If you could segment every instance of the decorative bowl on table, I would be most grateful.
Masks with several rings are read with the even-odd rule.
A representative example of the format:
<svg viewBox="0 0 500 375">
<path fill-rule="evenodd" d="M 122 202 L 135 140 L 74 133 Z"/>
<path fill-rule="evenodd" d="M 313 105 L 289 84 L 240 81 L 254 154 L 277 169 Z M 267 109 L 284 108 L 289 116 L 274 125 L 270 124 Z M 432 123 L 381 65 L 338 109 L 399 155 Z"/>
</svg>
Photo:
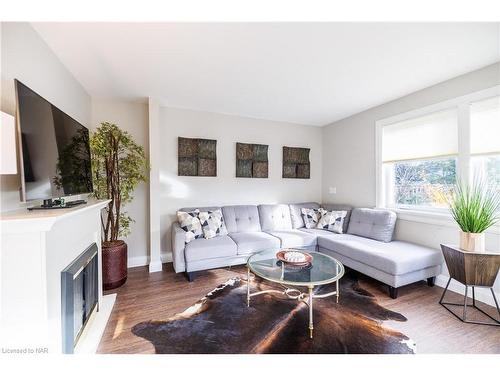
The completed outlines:
<svg viewBox="0 0 500 375">
<path fill-rule="evenodd" d="M 282 262 L 286 265 L 297 266 L 306 266 L 310 264 L 312 260 L 312 256 L 308 253 L 292 249 L 286 249 L 279 251 L 276 255 L 277 259 Z"/>
</svg>

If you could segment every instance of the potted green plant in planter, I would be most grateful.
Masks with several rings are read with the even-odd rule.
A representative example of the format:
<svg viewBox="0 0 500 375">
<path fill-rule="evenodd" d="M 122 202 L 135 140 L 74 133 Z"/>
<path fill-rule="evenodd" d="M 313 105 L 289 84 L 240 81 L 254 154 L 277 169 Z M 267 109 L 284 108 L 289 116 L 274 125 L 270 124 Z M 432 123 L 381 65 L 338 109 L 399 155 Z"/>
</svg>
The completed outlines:
<svg viewBox="0 0 500 375">
<path fill-rule="evenodd" d="M 500 215 L 500 190 L 489 187 L 483 182 L 477 180 L 471 185 L 464 183 L 457 183 L 451 195 L 449 203 L 451 212 L 454 219 L 460 227 L 460 248 L 467 251 L 485 251 L 484 232 L 499 221 Z"/>
<path fill-rule="evenodd" d="M 127 245 L 121 238 L 126 237 L 130 232 L 130 225 L 133 220 L 124 210 L 124 205 L 133 200 L 133 192 L 139 183 L 146 181 L 149 168 L 143 147 L 134 142 L 130 134 L 120 129 L 116 124 L 103 122 L 91 136 L 90 141 L 94 190 L 93 195 L 98 199 L 110 199 L 110 202 L 101 215 L 102 235 L 102 264 L 104 289 L 109 290 L 123 285 L 127 278 Z"/>
</svg>

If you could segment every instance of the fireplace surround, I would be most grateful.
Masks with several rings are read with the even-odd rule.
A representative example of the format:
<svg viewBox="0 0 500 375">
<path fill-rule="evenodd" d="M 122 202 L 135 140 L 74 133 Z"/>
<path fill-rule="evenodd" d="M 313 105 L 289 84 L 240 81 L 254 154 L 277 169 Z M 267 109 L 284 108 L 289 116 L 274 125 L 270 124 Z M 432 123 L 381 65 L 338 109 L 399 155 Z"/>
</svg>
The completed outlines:
<svg viewBox="0 0 500 375">
<path fill-rule="evenodd" d="M 115 294 L 102 295 L 101 246 L 101 235 L 100 212 L 110 201 L 89 200 L 86 205 L 60 210 L 39 210 L 35 211 L 21 210 L 0 213 L 1 238 L 0 287 L 0 346 L 12 348 L 29 349 L 44 348 L 51 354 L 71 352 L 71 347 L 74 353 L 95 353 L 101 336 L 104 330 L 116 297 Z M 77 320 L 71 328 L 63 323 L 63 310 L 66 317 L 69 310 L 68 301 L 63 305 L 63 278 L 63 272 L 70 271 L 66 277 L 84 278 L 79 268 L 87 264 L 89 258 L 96 266 L 98 283 L 90 283 L 96 277 L 88 277 L 93 269 L 87 268 L 85 280 L 90 284 L 85 289 L 95 291 L 91 285 L 97 286 L 97 304 L 94 304 L 92 294 L 87 295 L 87 302 L 78 309 Z M 71 333 L 70 346 L 64 339 Z M 96 257 L 91 256 L 97 251 Z"/>
</svg>

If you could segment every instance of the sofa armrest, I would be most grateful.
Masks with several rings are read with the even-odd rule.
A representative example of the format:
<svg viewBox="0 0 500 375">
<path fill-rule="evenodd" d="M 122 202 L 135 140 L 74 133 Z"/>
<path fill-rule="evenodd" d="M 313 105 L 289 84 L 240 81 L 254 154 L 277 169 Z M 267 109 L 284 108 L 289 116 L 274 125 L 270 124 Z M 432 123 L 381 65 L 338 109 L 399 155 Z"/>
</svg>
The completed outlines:
<svg viewBox="0 0 500 375">
<path fill-rule="evenodd" d="M 172 257 L 174 270 L 178 273 L 186 271 L 185 261 L 185 257 L 184 252 L 185 246 L 186 232 L 180 227 L 179 223 L 175 222 L 172 225 Z"/>
</svg>

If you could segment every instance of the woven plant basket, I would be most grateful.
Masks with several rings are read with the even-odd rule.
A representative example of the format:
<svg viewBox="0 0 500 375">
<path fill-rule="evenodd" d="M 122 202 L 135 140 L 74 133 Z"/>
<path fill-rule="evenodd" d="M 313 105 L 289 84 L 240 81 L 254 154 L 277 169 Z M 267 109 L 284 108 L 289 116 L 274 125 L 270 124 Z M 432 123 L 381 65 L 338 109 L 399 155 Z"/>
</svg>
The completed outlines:
<svg viewBox="0 0 500 375">
<path fill-rule="evenodd" d="M 108 290 L 116 288 L 124 284 L 127 279 L 127 244 L 121 240 L 105 242 L 102 245 L 102 260 L 103 286 L 104 290 Z"/>
</svg>

